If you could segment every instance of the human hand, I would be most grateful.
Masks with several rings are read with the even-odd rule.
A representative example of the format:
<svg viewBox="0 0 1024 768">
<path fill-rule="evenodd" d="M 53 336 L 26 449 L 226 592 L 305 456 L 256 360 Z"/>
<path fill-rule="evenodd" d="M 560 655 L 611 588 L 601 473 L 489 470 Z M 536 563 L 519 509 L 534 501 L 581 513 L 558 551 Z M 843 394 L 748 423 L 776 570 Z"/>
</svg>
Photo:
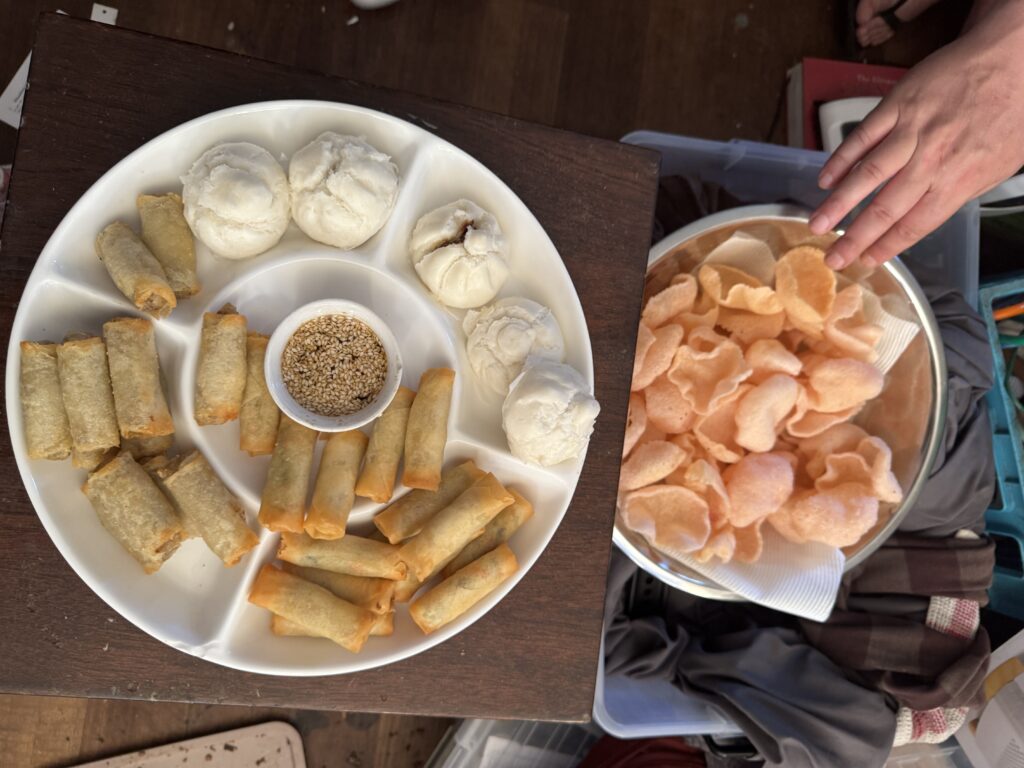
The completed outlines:
<svg viewBox="0 0 1024 768">
<path fill-rule="evenodd" d="M 941 225 L 967 201 L 995 187 L 1024 165 L 1024 0 L 1004 0 L 966 36 L 945 47 L 911 70 L 839 147 L 824 166 L 819 177 L 820 187 L 833 190 L 813 215 L 809 226 L 816 235 L 828 232 L 875 189 L 882 188 L 828 252 L 827 263 L 838 270 L 860 257 L 865 266 L 875 266 L 899 254 Z"/>
</svg>

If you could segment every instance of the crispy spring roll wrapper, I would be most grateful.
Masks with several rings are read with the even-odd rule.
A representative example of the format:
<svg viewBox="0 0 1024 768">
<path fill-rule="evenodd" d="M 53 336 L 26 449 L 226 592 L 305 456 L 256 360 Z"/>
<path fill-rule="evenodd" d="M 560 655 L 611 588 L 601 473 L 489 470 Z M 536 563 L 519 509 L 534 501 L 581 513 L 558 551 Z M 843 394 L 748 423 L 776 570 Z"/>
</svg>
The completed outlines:
<svg viewBox="0 0 1024 768">
<path fill-rule="evenodd" d="M 89 476 L 82 489 L 90 501 L 103 526 L 142 566 L 146 573 L 156 572 L 179 546 L 184 533 L 181 522 L 173 506 L 146 471 L 126 452 L 122 452 L 100 469 Z"/>
<path fill-rule="evenodd" d="M 77 468 L 84 469 L 89 472 L 93 472 L 102 465 L 119 453 L 119 448 L 100 449 L 85 451 L 79 451 L 73 448 L 71 453 L 72 465 Z"/>
<path fill-rule="evenodd" d="M 273 613 L 271 621 L 271 630 L 275 635 L 284 636 L 294 636 L 317 637 L 314 631 L 302 625 Z M 371 636 L 391 636 L 394 631 L 394 612 L 390 611 L 384 614 L 377 615 L 369 634 Z"/>
<path fill-rule="evenodd" d="M 267 564 L 261 569 L 250 590 L 249 601 L 308 629 L 317 636 L 325 637 L 353 652 L 359 652 L 378 618 L 376 614 L 337 597 L 324 588 Z"/>
<path fill-rule="evenodd" d="M 174 426 L 162 387 L 154 329 L 151 320 L 129 317 L 122 317 L 105 322 L 103 332 L 119 430 L 122 438 L 158 437 L 173 434 Z"/>
<path fill-rule="evenodd" d="M 425 634 L 429 634 L 459 617 L 487 595 L 514 573 L 518 566 L 517 559 L 507 544 L 502 544 L 456 572 L 411 604 L 410 615 Z"/>
<path fill-rule="evenodd" d="M 367 498 L 379 503 L 389 502 L 392 497 L 397 474 L 405 442 L 406 427 L 411 405 L 415 396 L 415 392 L 405 387 L 400 387 L 392 401 L 375 423 L 366 452 L 364 466 L 356 484 L 355 491 L 356 495 Z"/>
<path fill-rule="evenodd" d="M 395 586 L 396 582 L 388 579 L 355 576 L 333 572 L 319 568 L 305 567 L 282 561 L 281 566 L 284 570 L 328 589 L 335 595 L 352 603 L 368 609 L 377 614 L 384 614 L 392 609 Z"/>
<path fill-rule="evenodd" d="M 400 558 L 408 567 L 409 573 L 424 583 L 447 559 L 452 557 L 470 542 L 500 511 L 514 502 L 514 498 L 491 473 L 487 473 L 461 494 L 450 504 L 431 518 L 417 535 L 400 547 Z"/>
<path fill-rule="evenodd" d="M 96 237 L 95 250 L 119 290 L 139 309 L 156 317 L 166 317 L 176 305 L 175 294 L 160 263 L 153 254 L 128 226 L 121 222 L 114 222 L 108 226 Z"/>
<path fill-rule="evenodd" d="M 344 536 L 348 518 L 355 500 L 354 488 L 368 439 L 364 433 L 358 430 L 332 434 L 325 445 L 317 473 L 311 505 L 304 524 L 304 531 L 315 539 L 337 539 Z"/>
<path fill-rule="evenodd" d="M 238 500 L 227 488 L 200 452 L 194 451 L 183 459 L 174 472 L 163 479 L 163 485 L 180 514 L 183 525 L 189 533 L 200 536 L 211 550 L 228 566 L 234 565 L 258 543 L 258 538 L 246 522 L 244 509 Z"/>
<path fill-rule="evenodd" d="M 20 397 L 28 457 L 34 459 L 60 460 L 70 456 L 72 448 L 72 436 L 62 397 L 58 369 L 56 344 L 21 341 L 20 346 Z"/>
<path fill-rule="evenodd" d="M 485 526 L 482 534 L 471 541 L 441 570 L 442 577 L 446 578 L 500 545 L 508 541 L 511 537 L 534 513 L 533 505 L 516 491 L 509 489 L 515 500 L 513 504 L 503 510 L 489 523 Z"/>
<path fill-rule="evenodd" d="M 129 451 L 136 460 L 140 460 L 158 456 L 169 450 L 174 444 L 174 433 L 166 435 L 153 437 L 135 437 L 122 439 L 122 449 Z"/>
<path fill-rule="evenodd" d="M 182 198 L 174 192 L 161 195 L 139 195 L 136 201 L 141 223 L 141 239 L 162 267 L 172 290 L 177 298 L 187 298 L 201 290 L 196 271 L 196 259 L 193 235 L 184 217 Z"/>
<path fill-rule="evenodd" d="M 258 521 L 271 531 L 300 533 L 303 529 L 305 507 L 318 433 L 296 422 L 282 413 L 276 441 L 262 494 Z"/>
<path fill-rule="evenodd" d="M 239 417 L 240 425 L 240 449 L 247 452 L 250 456 L 267 455 L 272 454 L 279 423 L 280 412 L 270 393 L 265 380 L 264 365 L 266 347 L 269 339 L 267 335 L 249 331 L 246 340 L 246 363 L 247 371 Z"/>
<path fill-rule="evenodd" d="M 202 426 L 220 424 L 239 418 L 247 376 L 247 326 L 245 317 L 236 313 L 230 305 L 215 313 L 204 313 L 203 318 L 199 356 L 196 376 L 194 409 L 196 423 Z"/>
<path fill-rule="evenodd" d="M 98 462 L 105 452 L 120 445 L 120 437 L 104 342 L 98 336 L 68 339 L 57 347 L 57 359 L 62 397 L 72 438 L 74 465 L 87 468 L 90 461 Z"/>
<path fill-rule="evenodd" d="M 390 543 L 397 544 L 418 533 L 430 518 L 449 504 L 477 480 L 487 474 L 470 459 L 443 473 L 440 485 L 436 491 L 412 490 L 375 516 L 374 524 L 387 538 Z"/>
<path fill-rule="evenodd" d="M 408 572 L 406 565 L 399 556 L 399 548 L 389 544 L 353 535 L 334 540 L 317 540 L 305 534 L 294 534 L 286 533 L 282 535 L 277 555 L 279 559 L 298 565 L 322 569 L 344 574 L 395 580 L 404 579 Z"/>
<path fill-rule="evenodd" d="M 421 377 L 418 391 L 410 408 L 406 430 L 404 449 L 404 467 L 402 481 L 408 487 L 429 490 L 437 490 L 440 484 L 447 434 L 447 427 L 455 375 L 453 370 L 446 368 L 435 368 L 426 370 Z"/>
</svg>

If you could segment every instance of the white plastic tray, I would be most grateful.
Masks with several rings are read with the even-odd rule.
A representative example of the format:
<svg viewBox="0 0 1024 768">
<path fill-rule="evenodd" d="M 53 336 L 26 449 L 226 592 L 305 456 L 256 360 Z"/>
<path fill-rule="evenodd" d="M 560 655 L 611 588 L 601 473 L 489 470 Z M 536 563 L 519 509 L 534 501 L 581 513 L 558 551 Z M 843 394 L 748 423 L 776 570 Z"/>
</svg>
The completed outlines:
<svg viewBox="0 0 1024 768">
<path fill-rule="evenodd" d="M 175 648 L 226 666 L 278 675 L 316 675 L 346 673 L 390 663 L 423 651 L 465 629 L 502 599 L 540 556 L 568 508 L 585 457 L 546 470 L 528 466 L 510 456 L 500 422 L 501 398 L 476 382 L 464 352 L 461 317 L 435 302 L 412 270 L 406 241 L 419 215 L 463 196 L 495 213 L 509 241 L 511 275 L 499 296 L 525 296 L 551 307 L 564 333 L 568 362 L 593 386 L 592 354 L 585 319 L 569 275 L 548 236 L 524 204 L 494 174 L 456 147 L 407 122 L 370 110 L 327 102 L 283 101 L 237 107 L 198 118 L 152 140 L 118 163 L 81 197 L 48 241 L 26 286 L 13 326 L 8 355 L 6 404 L 11 438 L 22 479 L 43 525 L 68 563 L 103 601 L 146 632 Z M 137 563 L 104 530 L 79 489 L 86 475 L 66 462 L 30 461 L 25 454 L 19 391 L 19 341 L 60 340 L 70 331 L 100 332 L 103 322 L 114 316 L 139 314 L 116 288 L 92 249 L 96 233 L 116 218 L 137 227 L 136 195 L 180 190 L 179 178 L 205 149 L 224 141 L 250 141 L 270 149 L 282 162 L 325 129 L 362 136 L 394 158 L 402 178 L 398 202 L 385 228 L 358 249 L 346 252 L 312 242 L 292 224 L 280 243 L 265 254 L 243 261 L 220 260 L 196 242 L 201 292 L 155 323 L 161 365 L 167 379 L 178 450 L 201 449 L 233 493 L 243 501 L 253 528 L 269 457 L 252 458 L 238 450 L 238 423 L 199 428 L 193 419 L 193 387 L 202 315 L 231 301 L 248 319 L 250 329 L 267 333 L 295 307 L 317 299 L 342 297 L 364 303 L 391 325 L 401 349 L 405 385 L 415 389 L 423 369 L 444 364 L 457 370 L 446 465 L 470 458 L 531 500 L 537 511 L 510 542 L 521 564 L 516 574 L 466 614 L 430 636 L 424 636 L 401 608 L 391 638 L 371 638 L 361 653 L 354 655 L 325 640 L 272 636 L 267 612 L 246 602 L 249 585 L 259 567 L 273 558 L 278 537 L 260 529 L 261 544 L 235 567 L 225 568 L 200 540 L 190 540 L 154 575 L 145 577 Z M 379 506 L 360 499 L 351 515 L 351 530 L 367 531 Z"/>
</svg>

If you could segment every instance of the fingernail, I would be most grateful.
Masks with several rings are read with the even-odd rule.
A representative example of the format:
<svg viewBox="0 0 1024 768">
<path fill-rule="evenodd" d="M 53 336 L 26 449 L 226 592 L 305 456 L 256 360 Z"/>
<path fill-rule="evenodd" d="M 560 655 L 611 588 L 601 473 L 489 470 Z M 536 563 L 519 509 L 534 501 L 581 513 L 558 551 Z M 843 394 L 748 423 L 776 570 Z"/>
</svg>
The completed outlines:
<svg viewBox="0 0 1024 768">
<path fill-rule="evenodd" d="M 833 180 L 833 175 L 830 173 L 822 173 L 819 177 L 819 187 L 823 189 L 827 189 L 831 187 Z"/>
<path fill-rule="evenodd" d="M 833 253 L 829 253 L 826 258 L 825 261 L 828 266 L 833 269 L 839 269 L 843 267 L 843 259 L 839 254 Z"/>
<path fill-rule="evenodd" d="M 809 227 L 812 233 L 818 235 L 823 234 L 829 230 L 829 222 L 826 216 L 818 214 L 810 218 Z"/>
</svg>

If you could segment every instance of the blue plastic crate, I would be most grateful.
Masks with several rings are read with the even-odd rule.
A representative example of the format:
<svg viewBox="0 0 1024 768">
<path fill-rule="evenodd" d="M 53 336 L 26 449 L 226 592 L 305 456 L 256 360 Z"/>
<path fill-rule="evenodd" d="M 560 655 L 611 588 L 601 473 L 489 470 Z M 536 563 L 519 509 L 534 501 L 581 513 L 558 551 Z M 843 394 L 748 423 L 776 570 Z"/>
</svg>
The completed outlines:
<svg viewBox="0 0 1024 768">
<path fill-rule="evenodd" d="M 986 397 L 993 434 L 993 441 L 999 497 L 998 504 L 986 512 L 986 527 L 988 532 L 996 537 L 1003 554 L 1015 555 L 1017 562 L 1024 562 L 1024 492 L 1021 482 L 1022 452 L 1022 432 L 1011 397 L 1005 385 L 1007 371 L 992 308 L 993 302 L 1005 297 L 1024 293 L 1024 277 L 983 286 L 979 293 L 979 308 L 985 320 L 992 350 L 996 382 Z M 990 606 L 998 612 L 1024 620 L 1024 570 L 997 565 L 990 594 Z"/>
</svg>

